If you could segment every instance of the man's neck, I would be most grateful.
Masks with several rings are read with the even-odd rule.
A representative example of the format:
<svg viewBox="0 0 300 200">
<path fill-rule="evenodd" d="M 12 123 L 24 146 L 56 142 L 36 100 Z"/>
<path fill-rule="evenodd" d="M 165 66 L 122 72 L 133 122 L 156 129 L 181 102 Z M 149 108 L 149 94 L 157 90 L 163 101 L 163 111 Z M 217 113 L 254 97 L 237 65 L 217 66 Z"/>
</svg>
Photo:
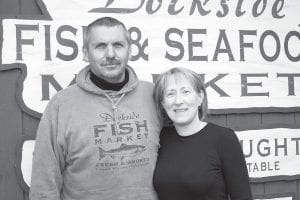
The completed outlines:
<svg viewBox="0 0 300 200">
<path fill-rule="evenodd" d="M 101 78 L 96 76 L 91 70 L 90 73 L 91 71 L 90 77 L 91 81 L 98 87 L 103 90 L 107 90 L 120 91 L 123 87 L 129 80 L 129 75 L 128 70 L 125 70 L 125 77 L 124 81 L 123 81 L 119 83 L 112 83 L 105 80 Z"/>
</svg>

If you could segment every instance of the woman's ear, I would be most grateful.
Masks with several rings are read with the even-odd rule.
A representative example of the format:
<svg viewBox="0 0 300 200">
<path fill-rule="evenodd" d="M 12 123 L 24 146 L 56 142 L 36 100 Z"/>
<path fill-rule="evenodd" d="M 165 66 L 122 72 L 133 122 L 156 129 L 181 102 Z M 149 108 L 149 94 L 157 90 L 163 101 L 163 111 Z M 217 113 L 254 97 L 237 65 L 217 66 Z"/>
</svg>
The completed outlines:
<svg viewBox="0 0 300 200">
<path fill-rule="evenodd" d="M 85 62 L 89 62 L 88 55 L 88 50 L 84 47 L 82 48 L 83 54 L 83 59 Z"/>
<path fill-rule="evenodd" d="M 204 95 L 204 94 L 201 90 L 199 94 L 198 92 L 199 102 L 199 106 L 201 106 L 203 101 Z"/>
</svg>

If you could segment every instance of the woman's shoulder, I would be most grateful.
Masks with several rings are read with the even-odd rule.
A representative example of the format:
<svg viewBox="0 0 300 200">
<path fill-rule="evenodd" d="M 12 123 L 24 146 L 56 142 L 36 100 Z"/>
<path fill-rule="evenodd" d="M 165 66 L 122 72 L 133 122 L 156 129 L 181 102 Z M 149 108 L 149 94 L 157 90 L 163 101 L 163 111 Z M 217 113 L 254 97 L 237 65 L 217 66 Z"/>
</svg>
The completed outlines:
<svg viewBox="0 0 300 200">
<path fill-rule="evenodd" d="M 234 131 L 230 128 L 222 126 L 212 123 L 208 123 L 207 125 L 207 129 L 210 133 L 211 135 L 217 137 L 219 142 L 228 144 L 233 142 L 237 140 L 237 137 Z"/>
<path fill-rule="evenodd" d="M 170 134 L 176 132 L 176 130 L 174 126 L 164 126 L 161 131 L 161 135 L 166 134 Z"/>
<path fill-rule="evenodd" d="M 174 126 L 164 126 L 161 131 L 160 134 L 160 139 L 164 138 L 168 137 L 167 138 L 171 136 L 172 134 L 176 133 L 176 130 Z"/>
</svg>

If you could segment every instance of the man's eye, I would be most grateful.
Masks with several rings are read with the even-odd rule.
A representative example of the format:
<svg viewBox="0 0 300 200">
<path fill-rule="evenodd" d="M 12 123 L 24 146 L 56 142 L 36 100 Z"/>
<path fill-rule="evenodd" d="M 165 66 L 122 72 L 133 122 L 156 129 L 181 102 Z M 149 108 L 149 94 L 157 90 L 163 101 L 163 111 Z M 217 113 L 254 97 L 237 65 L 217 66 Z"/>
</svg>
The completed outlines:
<svg viewBox="0 0 300 200">
<path fill-rule="evenodd" d="M 106 45 L 104 44 L 99 44 L 98 43 L 97 48 L 101 48 L 102 49 L 106 47 Z"/>
<path fill-rule="evenodd" d="M 114 44 L 115 49 L 116 48 L 120 48 L 123 47 L 123 44 L 119 43 L 118 43 Z"/>
</svg>

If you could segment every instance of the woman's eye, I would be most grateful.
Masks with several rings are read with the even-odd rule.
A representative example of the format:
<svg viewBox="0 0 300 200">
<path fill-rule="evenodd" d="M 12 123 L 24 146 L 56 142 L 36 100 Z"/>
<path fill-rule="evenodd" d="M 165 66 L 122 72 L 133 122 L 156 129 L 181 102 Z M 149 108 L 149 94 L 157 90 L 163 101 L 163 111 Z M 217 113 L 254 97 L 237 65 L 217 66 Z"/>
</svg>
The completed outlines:
<svg viewBox="0 0 300 200">
<path fill-rule="evenodd" d="M 184 89 L 183 94 L 190 94 L 192 92 L 189 90 L 185 90 Z"/>
<path fill-rule="evenodd" d="M 166 93 L 166 97 L 169 98 L 174 96 L 176 94 L 174 93 Z"/>
</svg>

